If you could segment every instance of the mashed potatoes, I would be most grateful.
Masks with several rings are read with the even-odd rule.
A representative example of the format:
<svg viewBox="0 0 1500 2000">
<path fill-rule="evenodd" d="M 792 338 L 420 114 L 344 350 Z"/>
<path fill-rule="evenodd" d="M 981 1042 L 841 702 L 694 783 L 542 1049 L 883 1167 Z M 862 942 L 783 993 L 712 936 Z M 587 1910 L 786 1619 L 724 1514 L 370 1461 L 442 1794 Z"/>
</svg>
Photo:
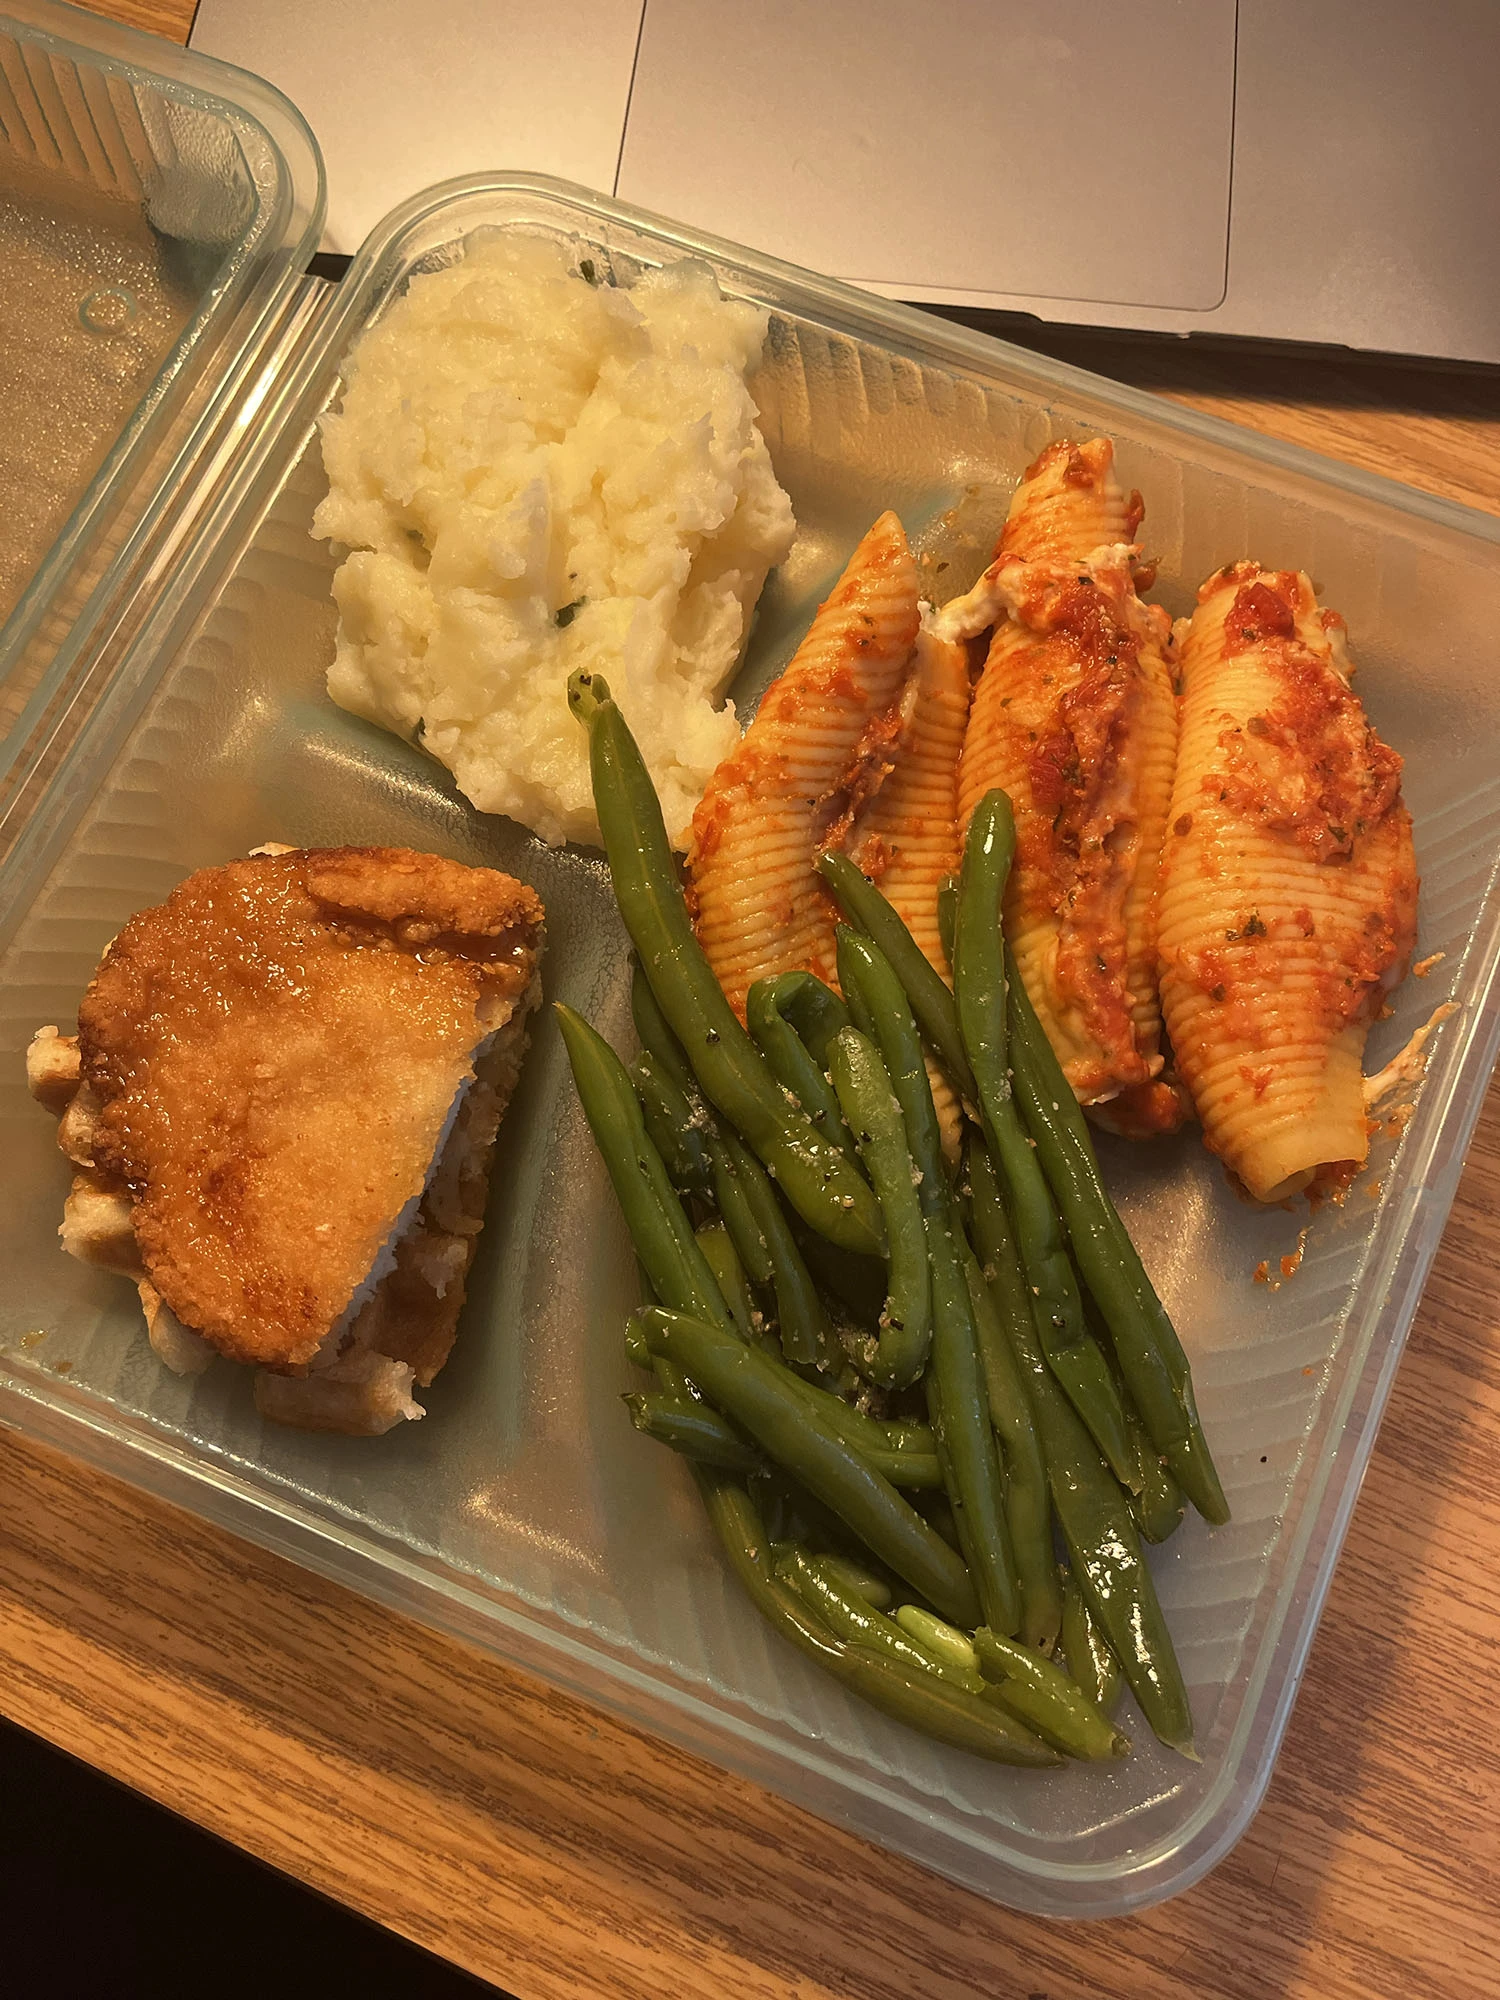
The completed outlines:
<svg viewBox="0 0 1500 2000">
<path fill-rule="evenodd" d="M 350 548 L 333 582 L 341 621 L 328 690 L 341 705 L 415 740 L 449 767 L 475 807 L 521 820 L 550 841 L 596 839 L 584 733 L 566 708 L 566 678 L 580 665 L 605 672 L 651 768 L 671 833 L 680 842 L 710 773 L 739 737 L 732 706 L 713 705 L 739 660 L 766 571 L 785 557 L 795 532 L 789 500 L 776 481 L 745 380 L 762 351 L 765 314 L 722 298 L 708 269 L 686 262 L 644 276 L 628 291 L 588 282 L 557 243 L 539 238 L 478 241 L 459 265 L 420 277 L 354 350 L 341 407 L 321 428 L 329 488 L 313 530 Z"/>
</svg>

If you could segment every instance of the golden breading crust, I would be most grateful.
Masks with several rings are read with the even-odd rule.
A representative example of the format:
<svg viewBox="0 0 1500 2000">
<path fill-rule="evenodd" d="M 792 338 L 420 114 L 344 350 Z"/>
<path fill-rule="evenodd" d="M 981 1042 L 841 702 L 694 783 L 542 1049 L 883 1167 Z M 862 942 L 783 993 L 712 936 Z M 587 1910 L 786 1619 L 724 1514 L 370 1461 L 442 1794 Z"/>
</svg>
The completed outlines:
<svg viewBox="0 0 1500 2000">
<path fill-rule="evenodd" d="M 194 874 L 158 907 L 137 914 L 110 946 L 78 1012 L 81 1073 L 100 1106 L 91 1141 L 99 1181 L 130 1193 L 143 1270 L 172 1313 L 230 1357 L 293 1374 L 305 1370 L 369 1276 L 403 1215 L 418 1199 L 479 1047 L 532 992 L 544 912 L 534 892 L 502 874 L 400 849 L 364 848 L 254 856 Z"/>
</svg>

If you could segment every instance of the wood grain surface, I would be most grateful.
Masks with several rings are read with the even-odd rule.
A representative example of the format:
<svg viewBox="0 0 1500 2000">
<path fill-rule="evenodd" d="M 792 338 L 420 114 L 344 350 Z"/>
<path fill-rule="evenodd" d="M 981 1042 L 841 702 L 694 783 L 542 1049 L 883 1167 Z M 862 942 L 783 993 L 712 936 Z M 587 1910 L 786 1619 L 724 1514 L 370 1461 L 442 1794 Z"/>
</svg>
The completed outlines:
<svg viewBox="0 0 1500 2000">
<path fill-rule="evenodd" d="M 1236 1851 L 1202 1885 L 1132 1920 L 1066 1926 L 1004 1912 L 454 1643 L 39 1447 L 0 1437 L 0 1709 L 146 1794 L 527 2000 L 598 1994 L 613 2000 L 821 2000 L 961 2000 L 1493 2000 L 1500 1982 L 1500 1155 L 1500 1092 L 1492 1089 L 1383 1428 L 1267 1802 Z M 1184 348 L 1054 331 L 1050 349 L 1209 410 L 1500 512 L 1500 401 L 1492 374 L 1338 358 Z M 189 0 L 113 0 L 98 10 L 183 38 Z"/>
</svg>

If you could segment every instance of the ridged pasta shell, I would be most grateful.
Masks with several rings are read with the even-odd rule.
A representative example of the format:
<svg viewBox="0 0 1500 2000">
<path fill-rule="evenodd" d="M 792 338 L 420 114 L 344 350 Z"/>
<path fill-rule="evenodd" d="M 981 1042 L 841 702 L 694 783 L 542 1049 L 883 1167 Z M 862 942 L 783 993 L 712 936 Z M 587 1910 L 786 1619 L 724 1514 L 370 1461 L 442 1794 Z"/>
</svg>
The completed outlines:
<svg viewBox="0 0 1500 2000">
<path fill-rule="evenodd" d="M 1378 738 L 1350 686 L 1342 620 L 1319 610 L 1308 577 L 1241 562 L 1219 572 L 1204 585 L 1181 646 L 1181 744 L 1159 886 L 1158 915 L 1162 1004 L 1180 1072 L 1191 1091 L 1208 1142 L 1256 1198 L 1272 1202 L 1298 1190 L 1335 1163 L 1364 1163 L 1369 1148 L 1360 1073 L 1368 1025 L 1405 970 L 1414 943 L 1417 884 L 1409 815 L 1400 797 L 1401 759 Z"/>
<path fill-rule="evenodd" d="M 760 977 L 804 967 L 833 984 L 833 908 L 813 865 L 817 853 L 840 842 L 864 800 L 888 774 L 900 728 L 901 698 L 919 629 L 917 566 L 898 517 L 887 511 L 866 534 L 785 671 L 768 690 L 743 740 L 715 772 L 693 818 L 688 865 L 698 936 L 726 995 L 743 1019 L 748 988 Z"/>
<path fill-rule="evenodd" d="M 906 923 L 924 954 L 945 979 L 950 976 L 937 919 L 938 890 L 944 878 L 957 872 L 962 857 L 958 820 L 958 765 L 969 710 L 970 686 L 965 648 L 925 630 L 918 637 L 916 664 L 903 705 L 902 726 L 890 772 L 851 828 L 845 848 L 862 872 L 875 881 Z"/>
<path fill-rule="evenodd" d="M 992 786 L 1008 792 L 1017 818 L 1017 852 L 1006 896 L 1005 923 L 1026 989 L 1082 1103 L 1096 1104 L 1138 1092 L 1121 1121 L 1134 1129 L 1167 1129 L 1181 1121 L 1180 1100 L 1156 1084 L 1161 1068 L 1153 893 L 1176 756 L 1176 722 L 1167 616 L 1135 594 L 1133 545 L 1121 538 L 1140 524 L 1139 496 L 1124 497 L 1113 475 L 1111 444 L 1102 440 L 1050 446 L 1018 487 L 995 562 L 970 598 L 986 593 L 1000 614 L 972 706 L 958 777 L 961 824 Z"/>
</svg>

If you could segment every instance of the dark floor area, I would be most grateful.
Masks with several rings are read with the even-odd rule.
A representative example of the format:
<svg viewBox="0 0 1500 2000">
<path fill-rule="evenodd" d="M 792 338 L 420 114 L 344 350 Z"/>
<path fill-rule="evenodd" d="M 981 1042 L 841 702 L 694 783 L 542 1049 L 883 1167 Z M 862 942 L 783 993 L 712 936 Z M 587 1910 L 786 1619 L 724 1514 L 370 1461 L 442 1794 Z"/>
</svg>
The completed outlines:
<svg viewBox="0 0 1500 2000">
<path fill-rule="evenodd" d="M 228 2000 L 357 1994 L 368 2000 L 506 2000 L 504 1996 L 318 1896 L 18 1730 L 0 1722 L 0 1990 L 55 2000 Z"/>
</svg>

